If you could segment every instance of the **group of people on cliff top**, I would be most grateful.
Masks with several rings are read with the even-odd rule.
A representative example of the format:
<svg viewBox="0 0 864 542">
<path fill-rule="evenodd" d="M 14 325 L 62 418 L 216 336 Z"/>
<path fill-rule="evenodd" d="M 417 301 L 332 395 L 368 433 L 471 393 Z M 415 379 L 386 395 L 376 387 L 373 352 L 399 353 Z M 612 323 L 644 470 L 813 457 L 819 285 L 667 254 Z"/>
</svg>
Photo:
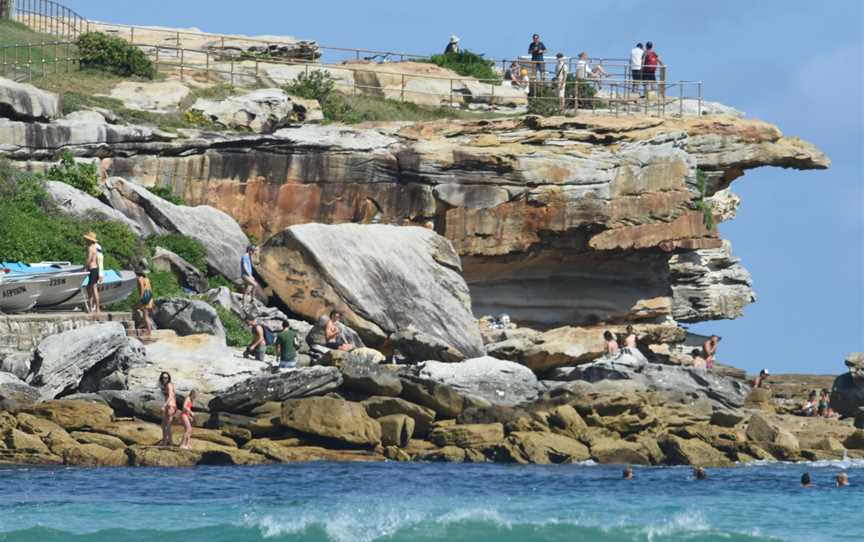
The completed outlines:
<svg viewBox="0 0 864 542">
<path fill-rule="evenodd" d="M 504 72 L 504 79 L 510 82 L 513 87 L 530 92 L 532 81 L 541 85 L 545 83 L 547 75 L 546 66 L 546 56 L 547 48 L 539 34 L 534 34 L 527 50 L 531 61 L 514 60 Z M 640 42 L 630 51 L 627 68 L 629 72 L 629 86 L 643 98 L 656 86 L 658 68 L 665 65 L 655 50 L 652 41 L 647 41 L 644 45 Z M 575 80 L 580 81 L 601 81 L 609 76 L 602 61 L 592 67 L 589 55 L 583 51 L 578 55 L 575 67 Z M 569 65 L 564 54 L 560 52 L 555 55 L 556 59 L 553 80 L 561 109 L 566 107 L 566 91 L 568 83 Z M 460 54 L 460 37 L 453 35 L 444 50 L 444 54 Z"/>
</svg>

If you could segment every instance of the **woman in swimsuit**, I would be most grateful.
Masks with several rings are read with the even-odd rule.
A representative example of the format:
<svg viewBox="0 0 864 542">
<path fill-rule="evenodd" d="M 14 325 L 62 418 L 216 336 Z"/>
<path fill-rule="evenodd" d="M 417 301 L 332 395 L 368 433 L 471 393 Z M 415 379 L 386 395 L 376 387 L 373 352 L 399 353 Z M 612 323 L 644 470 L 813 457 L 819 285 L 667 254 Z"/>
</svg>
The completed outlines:
<svg viewBox="0 0 864 542">
<path fill-rule="evenodd" d="M 171 375 L 167 372 L 161 372 L 159 379 L 159 385 L 165 399 L 165 402 L 162 408 L 162 424 L 163 438 L 159 444 L 163 446 L 169 446 L 173 445 L 173 441 L 171 426 L 174 417 L 177 411 L 175 388 L 171 380 Z"/>
<path fill-rule="evenodd" d="M 607 355 L 608 358 L 613 358 L 619 356 L 619 347 L 614 335 L 608 330 L 604 332 L 604 339 L 606 343 Z"/>
<path fill-rule="evenodd" d="M 193 410 L 193 403 L 197 396 L 197 392 L 192 389 L 184 400 L 179 412 L 180 418 L 184 427 L 184 434 L 181 441 L 180 446 L 181 449 L 191 449 L 192 423 L 194 417 Z"/>
</svg>

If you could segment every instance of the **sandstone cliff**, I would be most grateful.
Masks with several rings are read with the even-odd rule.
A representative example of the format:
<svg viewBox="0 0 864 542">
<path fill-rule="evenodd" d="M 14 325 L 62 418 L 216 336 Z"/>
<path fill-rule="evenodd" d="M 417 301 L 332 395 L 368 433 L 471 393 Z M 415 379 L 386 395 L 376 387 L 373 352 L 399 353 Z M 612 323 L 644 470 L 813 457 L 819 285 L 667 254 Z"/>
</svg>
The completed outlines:
<svg viewBox="0 0 864 542">
<path fill-rule="evenodd" d="M 704 195 L 719 222 L 734 217 L 738 198 L 725 189 L 747 169 L 763 166 L 803 169 L 826 168 L 830 163 L 825 155 L 807 142 L 783 136 L 776 127 L 761 121 L 716 117 L 679 119 L 590 117 L 578 118 L 528 118 L 470 122 L 398 123 L 362 127 L 310 126 L 282 129 L 269 136 L 200 136 L 166 142 L 112 144 L 103 163 L 108 174 L 122 176 L 147 185 L 167 185 L 193 203 L 213 205 L 235 217 L 247 231 L 265 239 L 291 225 L 306 223 L 373 222 L 428 225 L 451 240 L 461 256 L 477 314 L 506 312 L 519 321 L 543 324 L 674 320 L 688 322 L 737 317 L 753 298 L 749 275 L 695 207 Z M 705 194 L 698 189 L 697 168 L 705 174 Z"/>
</svg>

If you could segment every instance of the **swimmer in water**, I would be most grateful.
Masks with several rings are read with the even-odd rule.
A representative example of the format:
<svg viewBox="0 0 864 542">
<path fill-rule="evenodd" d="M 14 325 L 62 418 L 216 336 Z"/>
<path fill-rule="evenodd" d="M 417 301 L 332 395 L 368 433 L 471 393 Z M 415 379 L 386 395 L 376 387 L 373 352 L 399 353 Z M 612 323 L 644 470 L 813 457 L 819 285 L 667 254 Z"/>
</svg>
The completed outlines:
<svg viewBox="0 0 864 542">
<path fill-rule="evenodd" d="M 812 483 L 811 478 L 809 473 L 804 473 L 801 477 L 801 487 L 804 488 L 811 488 L 815 487 Z"/>
<path fill-rule="evenodd" d="M 848 474 L 846 472 L 842 472 L 837 475 L 835 479 L 837 487 L 845 487 L 849 486 Z"/>
<path fill-rule="evenodd" d="M 623 479 L 626 480 L 632 480 L 633 478 L 633 469 L 629 466 L 628 466 L 624 469 L 623 474 Z"/>
<path fill-rule="evenodd" d="M 693 469 L 693 475 L 696 480 L 707 480 L 707 474 L 704 468 L 700 466 L 698 466 Z"/>
</svg>

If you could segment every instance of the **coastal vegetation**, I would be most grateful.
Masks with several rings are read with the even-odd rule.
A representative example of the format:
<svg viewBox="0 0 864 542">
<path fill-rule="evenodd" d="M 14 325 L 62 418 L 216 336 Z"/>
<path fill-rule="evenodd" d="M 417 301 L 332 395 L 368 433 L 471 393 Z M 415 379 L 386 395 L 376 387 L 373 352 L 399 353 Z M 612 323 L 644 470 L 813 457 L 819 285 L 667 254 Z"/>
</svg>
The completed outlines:
<svg viewBox="0 0 864 542">
<path fill-rule="evenodd" d="M 124 77 L 135 76 L 147 79 L 153 79 L 157 74 L 155 67 L 142 50 L 134 45 L 119 37 L 109 35 L 99 32 L 87 32 L 80 35 L 76 42 L 79 53 L 81 67 L 102 70 Z"/>
<path fill-rule="evenodd" d="M 431 56 L 428 61 L 438 66 L 452 71 L 462 76 L 471 77 L 475 78 L 485 83 L 496 84 L 501 84 L 501 76 L 495 71 L 493 62 L 485 59 L 482 54 L 477 54 L 466 49 L 456 53 L 448 53 L 435 55 Z"/>
</svg>

